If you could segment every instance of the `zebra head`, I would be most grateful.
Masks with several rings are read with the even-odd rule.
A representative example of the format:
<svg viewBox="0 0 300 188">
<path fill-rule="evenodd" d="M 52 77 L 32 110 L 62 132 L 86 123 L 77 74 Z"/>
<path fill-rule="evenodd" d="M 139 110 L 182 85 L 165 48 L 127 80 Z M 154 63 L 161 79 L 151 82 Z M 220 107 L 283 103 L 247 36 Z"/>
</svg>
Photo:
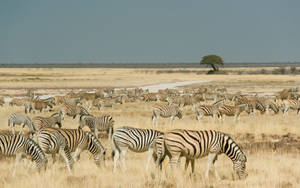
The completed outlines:
<svg viewBox="0 0 300 188">
<path fill-rule="evenodd" d="M 92 134 L 94 133 L 89 132 L 85 132 L 89 139 L 89 143 L 88 146 L 89 146 L 88 150 L 92 153 L 93 153 L 95 162 L 97 166 L 99 166 L 101 165 L 101 161 L 104 162 L 105 160 L 106 150 L 102 145 L 98 139 Z"/>
<path fill-rule="evenodd" d="M 239 179 L 244 179 L 249 175 L 245 172 L 247 159 L 246 157 L 243 153 L 239 153 L 239 154 L 237 158 L 234 162 L 233 167 L 236 174 L 238 175 Z"/>
</svg>

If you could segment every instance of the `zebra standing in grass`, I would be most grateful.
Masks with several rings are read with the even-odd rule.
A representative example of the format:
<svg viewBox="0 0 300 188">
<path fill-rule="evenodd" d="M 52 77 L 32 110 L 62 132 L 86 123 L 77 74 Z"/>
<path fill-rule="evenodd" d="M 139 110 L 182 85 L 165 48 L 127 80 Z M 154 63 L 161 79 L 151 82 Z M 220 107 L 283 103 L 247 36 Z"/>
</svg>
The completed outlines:
<svg viewBox="0 0 300 188">
<path fill-rule="evenodd" d="M 201 105 L 197 107 L 193 106 L 193 110 L 194 109 L 196 113 L 196 117 L 199 122 L 203 116 L 211 116 L 213 119 L 214 122 L 217 116 L 218 118 L 220 115 L 218 108 L 220 106 L 224 105 L 224 103 L 226 99 L 225 98 L 216 102 L 211 105 Z"/>
<path fill-rule="evenodd" d="M 156 154 L 154 151 L 154 146 L 155 146 L 154 142 L 156 137 L 163 134 L 162 132 L 156 130 L 148 129 L 141 129 L 124 126 L 117 129 L 116 130 L 113 134 L 112 139 L 112 155 L 114 159 L 114 172 L 116 169 L 116 167 L 119 156 L 121 153 L 121 159 L 123 166 L 123 168 L 126 168 L 125 163 L 125 159 L 126 153 L 128 149 L 135 152 L 143 152 L 148 151 L 148 156 L 146 168 L 147 169 L 149 168 L 149 164 L 152 156 L 156 162 Z"/>
<path fill-rule="evenodd" d="M 81 115 L 79 121 L 79 127 L 77 128 L 81 129 L 85 126 L 88 126 L 91 131 L 91 133 L 92 131 L 98 140 L 98 132 L 101 131 L 106 131 L 108 134 L 109 141 L 111 139 L 113 132 L 114 121 L 111 115 L 104 115 L 99 117 L 95 117 L 91 115 Z"/>
<path fill-rule="evenodd" d="M 289 109 L 296 110 L 297 110 L 297 114 L 299 114 L 300 110 L 300 101 L 295 99 L 285 99 L 287 100 L 283 100 L 283 104 L 282 109 L 283 107 L 283 113 L 284 115 L 288 115 L 288 113 Z"/>
<path fill-rule="evenodd" d="M 75 105 L 68 103 L 64 103 L 62 107 L 62 110 L 61 110 L 63 114 L 64 117 L 65 115 L 65 114 L 69 116 L 73 117 L 73 119 L 75 119 L 77 115 L 88 115 L 89 113 L 85 108 L 81 106 Z"/>
<path fill-rule="evenodd" d="M 29 128 L 29 132 L 32 134 L 34 134 L 36 130 L 36 128 L 32 122 L 29 117 L 26 116 L 21 114 L 16 114 L 14 113 L 10 115 L 8 119 L 8 126 L 10 126 L 13 134 L 15 134 L 15 130 L 14 129 L 15 125 L 21 125 L 22 128 L 20 133 L 18 134 L 22 134 L 23 132 L 23 130 L 26 124 Z"/>
<path fill-rule="evenodd" d="M 166 104 L 158 104 L 154 106 L 152 114 L 152 119 L 153 125 L 156 125 L 158 121 L 159 117 L 168 118 L 170 118 L 170 122 L 172 125 L 174 118 L 177 116 L 180 120 L 182 117 L 182 113 L 179 107 L 172 105 L 170 106 Z"/>
<path fill-rule="evenodd" d="M 14 175 L 16 171 L 17 165 L 21 158 L 25 157 L 25 155 L 30 155 L 32 159 L 36 164 L 36 168 L 37 167 L 39 171 L 44 166 L 46 170 L 47 162 L 47 158 L 46 158 L 44 153 L 38 144 L 33 141 L 32 139 L 24 137 L 25 136 L 19 135 L 15 135 L 7 133 L 0 133 L 0 155 L 5 156 L 10 156 L 15 155 L 16 157 L 14 166 L 13 175 Z"/>
<path fill-rule="evenodd" d="M 80 157 L 80 153 L 85 150 L 88 150 L 94 156 L 94 160 L 97 166 L 100 166 L 100 162 L 105 160 L 106 149 L 105 151 L 105 149 L 100 142 L 92 133 L 77 129 L 57 129 L 65 138 L 67 142 L 70 152 L 75 152 L 74 156 L 73 157 L 75 161 L 78 161 Z"/>
<path fill-rule="evenodd" d="M 35 126 L 38 130 L 42 128 L 43 127 L 53 127 L 57 124 L 60 129 L 62 126 L 63 115 L 61 111 L 59 113 L 55 113 L 53 114 L 49 117 L 45 117 L 37 116 L 32 119 L 32 121 Z"/>
<path fill-rule="evenodd" d="M 68 146 L 67 140 L 62 133 L 57 130 L 59 129 L 48 127 L 44 127 L 37 131 L 36 138 L 37 142 L 40 146 L 43 151 L 47 154 L 51 154 L 53 159 L 53 164 L 55 164 L 56 160 L 56 153 L 58 153 L 62 156 L 66 163 L 67 167 L 70 173 L 73 166 L 74 161 L 72 156 L 71 156 L 69 147 Z"/>
<path fill-rule="evenodd" d="M 244 111 L 246 111 L 249 115 L 251 112 L 250 108 L 251 109 L 248 104 L 241 104 L 237 106 L 234 106 L 226 105 L 219 107 L 218 111 L 219 110 L 220 115 L 222 119 L 223 122 L 224 120 L 225 115 L 228 116 L 234 116 L 234 120 L 235 122 L 239 120 L 240 118 L 240 114 Z"/>
<path fill-rule="evenodd" d="M 205 175 L 207 179 L 208 177 L 211 166 L 213 166 L 215 175 L 218 180 L 221 180 L 216 169 L 216 163 L 218 155 L 224 153 L 232 160 L 233 164 L 233 169 L 240 179 L 244 179 L 248 176 L 245 172 L 247 159 L 245 155 L 237 144 L 233 140 L 231 137 L 224 133 L 212 130 L 207 131 L 203 131 L 185 130 L 177 129 L 175 130 L 171 130 L 165 133 L 163 139 L 159 140 L 164 142 L 162 143 L 160 148 L 157 149 L 157 164 L 161 164 L 167 154 L 172 165 L 176 164 L 178 165 L 180 157 L 184 156 L 186 159 L 185 169 L 187 169 L 190 162 L 191 163 L 192 172 L 194 172 L 194 163 L 195 159 L 204 157 L 208 156 L 207 166 Z"/>
</svg>

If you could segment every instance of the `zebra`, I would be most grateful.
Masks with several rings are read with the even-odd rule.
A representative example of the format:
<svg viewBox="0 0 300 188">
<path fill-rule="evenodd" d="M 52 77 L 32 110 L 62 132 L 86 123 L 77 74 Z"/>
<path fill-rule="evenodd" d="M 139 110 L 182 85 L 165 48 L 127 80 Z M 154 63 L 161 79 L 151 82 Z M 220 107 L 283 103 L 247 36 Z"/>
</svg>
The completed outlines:
<svg viewBox="0 0 300 188">
<path fill-rule="evenodd" d="M 22 128 L 19 134 L 22 134 L 25 126 L 26 124 L 29 128 L 29 132 L 33 135 L 36 131 L 36 128 L 29 117 L 21 114 L 19 114 L 14 113 L 10 115 L 8 119 L 8 126 L 10 126 L 13 134 L 15 134 L 15 130 L 14 129 L 15 125 L 21 125 Z"/>
<path fill-rule="evenodd" d="M 69 116 L 73 117 L 73 119 L 75 119 L 77 115 L 89 115 L 89 113 L 84 107 L 80 106 L 67 103 L 64 103 L 62 108 L 61 110 L 64 118 L 65 114 Z"/>
<path fill-rule="evenodd" d="M 62 121 L 64 118 L 61 110 L 59 113 L 55 113 L 53 114 L 49 117 L 45 117 L 37 116 L 32 119 L 33 124 L 37 127 L 38 130 L 42 128 L 43 127 L 53 127 L 57 124 L 60 129 L 62 126 Z"/>
<path fill-rule="evenodd" d="M 220 115 L 218 108 L 219 107 L 223 105 L 226 99 L 225 98 L 218 101 L 217 101 L 211 105 L 201 105 L 197 107 L 193 106 L 193 108 L 195 111 L 197 120 L 200 122 L 201 118 L 203 118 L 203 116 L 212 116 L 214 122 L 216 117 L 219 117 Z"/>
<path fill-rule="evenodd" d="M 296 110 L 297 110 L 297 114 L 299 114 L 300 110 L 300 101 L 295 99 L 285 99 L 287 100 L 283 100 L 283 104 L 282 109 L 283 107 L 283 113 L 284 115 L 288 115 L 288 113 L 289 109 Z"/>
<path fill-rule="evenodd" d="M 25 137 L 21 135 L 17 135 L 6 133 L 0 133 L 0 155 L 5 156 L 11 156 L 15 155 L 16 157 L 14 166 L 13 175 L 14 177 L 19 160 L 27 155 L 30 155 L 33 161 L 35 162 L 39 172 L 44 165 L 46 171 L 47 163 L 47 158 L 46 158 L 44 153 L 39 145 L 31 139 Z"/>
<path fill-rule="evenodd" d="M 111 139 L 113 132 L 114 121 L 111 115 L 103 115 L 99 117 L 95 117 L 91 115 L 81 115 L 79 121 L 79 125 L 78 129 L 82 129 L 84 126 L 88 126 L 91 131 L 91 133 L 92 131 L 98 140 L 98 131 L 106 131 L 108 134 L 109 141 Z"/>
<path fill-rule="evenodd" d="M 170 123 L 172 124 L 174 119 L 176 116 L 180 119 L 182 119 L 182 113 L 178 106 L 170 105 L 172 106 L 162 104 L 158 105 L 158 104 L 154 106 L 152 114 L 152 119 L 153 125 L 156 125 L 158 120 L 160 116 L 164 118 L 169 118 L 170 116 Z"/>
<path fill-rule="evenodd" d="M 249 115 L 251 112 L 250 108 L 251 109 L 248 104 L 241 104 L 237 106 L 234 106 L 226 105 L 219 107 L 218 111 L 219 109 L 220 116 L 222 119 L 223 122 L 224 120 L 225 115 L 228 116 L 234 116 L 234 120 L 235 122 L 239 120 L 240 118 L 240 114 L 244 111 L 246 111 Z"/>
<path fill-rule="evenodd" d="M 185 169 L 187 169 L 190 162 L 191 162 L 192 173 L 194 173 L 194 163 L 195 159 L 204 157 L 208 156 L 206 172 L 205 173 L 205 177 L 208 178 L 209 173 L 211 165 L 213 166 L 215 175 L 218 180 L 221 180 L 216 169 L 216 163 L 218 155 L 224 153 L 232 160 L 233 164 L 233 169 L 240 179 L 243 179 L 247 177 L 247 173 L 245 172 L 247 159 L 246 156 L 232 138 L 226 134 L 218 131 L 212 130 L 208 130 L 200 131 L 190 130 L 177 129 L 173 130 L 170 130 L 165 133 L 162 140 L 160 139 L 160 147 L 157 148 L 157 158 L 156 165 L 161 164 L 166 156 L 168 156 L 170 160 L 171 165 L 178 164 L 181 156 L 186 157 Z"/>
<path fill-rule="evenodd" d="M 55 164 L 56 160 L 56 153 L 58 153 L 62 156 L 66 163 L 68 169 L 70 173 L 73 166 L 74 160 L 70 153 L 70 149 L 69 149 L 67 140 L 62 133 L 55 128 L 49 127 L 43 127 L 36 133 L 35 138 L 43 151 L 47 154 L 52 154 L 53 164 Z"/>
<path fill-rule="evenodd" d="M 126 168 L 125 163 L 125 156 L 128 149 L 135 152 L 143 152 L 148 151 L 148 157 L 146 167 L 146 169 L 148 169 L 151 158 L 152 155 L 154 159 L 156 162 L 156 154 L 154 151 L 154 146 L 155 146 L 154 142 L 156 137 L 163 134 L 162 132 L 156 130 L 150 129 L 142 129 L 125 126 L 124 126 L 117 129 L 116 130 L 113 134 L 112 139 L 112 156 L 114 160 L 114 166 L 113 170 L 115 173 L 118 159 L 119 159 L 119 155 L 121 154 L 121 159 L 123 166 L 124 170 Z"/>
<path fill-rule="evenodd" d="M 100 166 L 100 160 L 104 161 L 105 159 L 106 150 L 102 145 L 100 142 L 92 133 L 77 129 L 55 129 L 58 131 L 64 136 L 67 142 L 70 152 L 74 152 L 76 153 L 72 156 L 75 162 L 79 160 L 80 154 L 83 150 L 87 150 L 91 152 L 94 156 L 94 160 L 97 166 Z"/>
</svg>

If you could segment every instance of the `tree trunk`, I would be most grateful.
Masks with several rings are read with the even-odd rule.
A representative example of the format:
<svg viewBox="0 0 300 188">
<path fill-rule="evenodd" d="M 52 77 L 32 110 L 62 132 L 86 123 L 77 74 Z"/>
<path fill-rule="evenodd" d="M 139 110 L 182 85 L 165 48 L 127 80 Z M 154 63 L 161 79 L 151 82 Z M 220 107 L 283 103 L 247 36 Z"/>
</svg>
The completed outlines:
<svg viewBox="0 0 300 188">
<path fill-rule="evenodd" d="M 212 67 L 214 71 L 218 71 L 218 67 L 213 64 L 211 64 Z"/>
</svg>

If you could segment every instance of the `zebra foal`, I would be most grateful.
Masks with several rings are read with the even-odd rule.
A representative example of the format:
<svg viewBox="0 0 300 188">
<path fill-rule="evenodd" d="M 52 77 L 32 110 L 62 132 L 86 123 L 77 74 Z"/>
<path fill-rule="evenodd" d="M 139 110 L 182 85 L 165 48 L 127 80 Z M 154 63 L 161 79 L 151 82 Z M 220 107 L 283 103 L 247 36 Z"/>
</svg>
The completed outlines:
<svg viewBox="0 0 300 188">
<path fill-rule="evenodd" d="M 55 113 L 53 114 L 49 117 L 45 117 L 37 116 L 32 119 L 32 121 L 35 126 L 38 130 L 42 128 L 43 127 L 53 127 L 57 124 L 60 129 L 62 126 L 62 121 L 64 118 L 61 110 L 59 113 Z"/>
</svg>

